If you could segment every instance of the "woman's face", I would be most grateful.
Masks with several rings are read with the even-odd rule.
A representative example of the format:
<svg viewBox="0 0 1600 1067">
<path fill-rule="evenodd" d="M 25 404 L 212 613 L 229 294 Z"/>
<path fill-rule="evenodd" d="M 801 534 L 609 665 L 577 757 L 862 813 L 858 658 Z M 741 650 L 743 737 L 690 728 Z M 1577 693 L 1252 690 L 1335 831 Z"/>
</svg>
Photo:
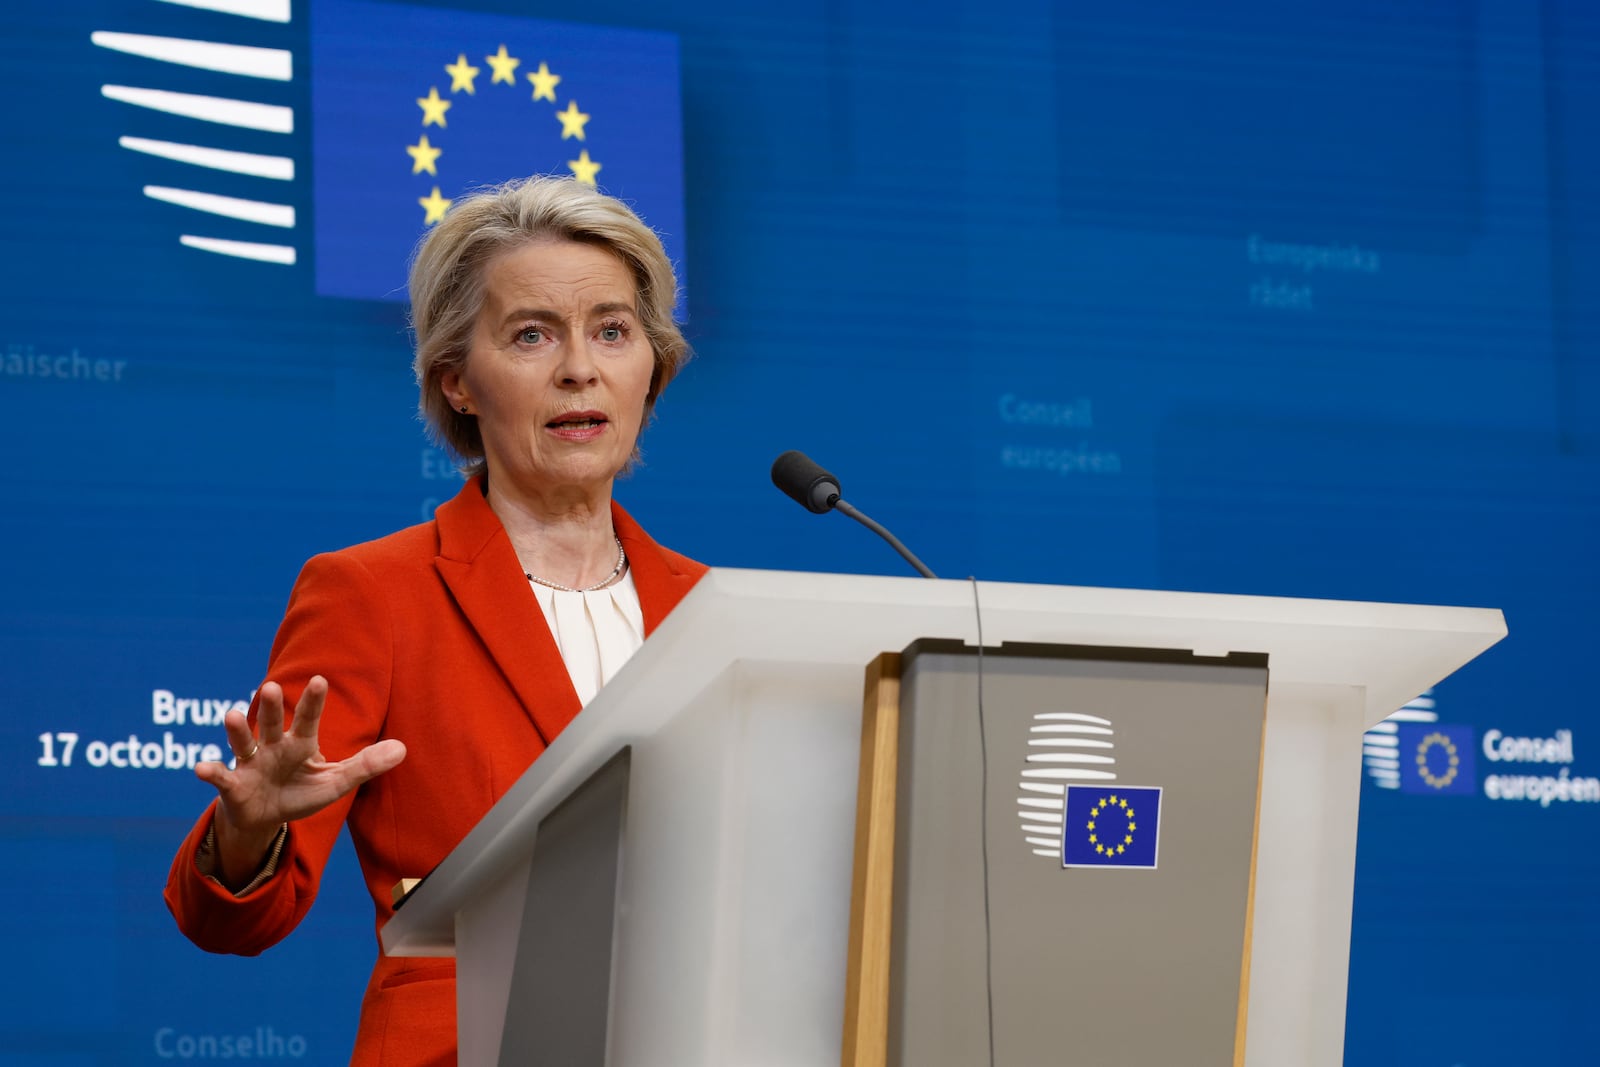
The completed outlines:
<svg viewBox="0 0 1600 1067">
<path fill-rule="evenodd" d="M 640 432 L 654 364 L 653 351 L 641 325 L 634 279 L 623 261 L 604 247 L 552 238 L 519 247 L 492 260 L 485 269 L 486 295 L 465 366 L 442 376 L 441 387 L 458 411 L 464 403 L 478 419 L 490 476 L 535 494 L 606 489 L 630 458 Z"/>
</svg>

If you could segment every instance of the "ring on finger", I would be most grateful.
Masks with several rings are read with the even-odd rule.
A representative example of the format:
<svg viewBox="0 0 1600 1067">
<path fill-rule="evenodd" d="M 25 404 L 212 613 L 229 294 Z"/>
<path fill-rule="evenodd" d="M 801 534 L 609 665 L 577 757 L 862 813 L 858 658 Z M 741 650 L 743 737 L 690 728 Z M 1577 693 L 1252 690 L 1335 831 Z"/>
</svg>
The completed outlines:
<svg viewBox="0 0 1600 1067">
<path fill-rule="evenodd" d="M 249 752 L 242 754 L 235 753 L 236 762 L 241 763 L 246 762 L 255 756 L 260 748 L 258 740 L 252 746 Z"/>
</svg>

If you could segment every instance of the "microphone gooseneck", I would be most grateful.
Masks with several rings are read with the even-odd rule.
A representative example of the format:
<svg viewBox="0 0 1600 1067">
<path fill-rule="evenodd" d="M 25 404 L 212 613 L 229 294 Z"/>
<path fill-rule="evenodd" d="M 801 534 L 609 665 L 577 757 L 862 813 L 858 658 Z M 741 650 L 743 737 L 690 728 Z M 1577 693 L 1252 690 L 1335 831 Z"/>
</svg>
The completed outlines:
<svg viewBox="0 0 1600 1067">
<path fill-rule="evenodd" d="M 923 577 L 935 579 L 936 575 L 887 529 L 842 499 L 839 483 L 834 476 L 801 452 L 792 449 L 777 457 L 772 466 L 771 478 L 779 489 L 813 513 L 822 514 L 835 509 L 865 526 L 884 539 Z"/>
</svg>

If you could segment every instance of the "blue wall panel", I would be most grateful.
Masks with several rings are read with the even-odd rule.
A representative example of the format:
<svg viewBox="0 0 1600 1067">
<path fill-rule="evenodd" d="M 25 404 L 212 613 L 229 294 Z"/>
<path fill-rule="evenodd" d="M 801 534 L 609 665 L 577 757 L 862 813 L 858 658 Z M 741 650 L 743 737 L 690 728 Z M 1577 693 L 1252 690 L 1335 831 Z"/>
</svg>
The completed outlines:
<svg viewBox="0 0 1600 1067">
<path fill-rule="evenodd" d="M 1369 760 L 1363 790 L 1346 1048 L 1350 1065 L 1590 1062 L 1600 1057 L 1595 974 L 1600 806 L 1538 784 L 1600 777 L 1592 671 L 1600 525 L 1600 18 L 1579 0 L 1418 3 L 933 3 L 655 4 L 602 0 L 577 9 L 480 0 L 437 14 L 439 70 L 462 51 L 484 68 L 490 30 L 540 21 L 677 43 L 682 156 L 660 149 L 662 174 L 683 184 L 663 205 L 689 285 L 685 324 L 699 356 L 666 395 L 621 498 L 663 542 L 718 565 L 902 574 L 898 559 L 843 519 L 807 517 L 766 483 L 772 456 L 799 446 L 842 475 L 847 497 L 892 527 L 944 576 L 1504 607 L 1512 637 L 1410 710 L 1485 737 L 1573 735 L 1569 764 L 1478 759 L 1471 796 L 1408 795 Z M 324 0 L 293 0 L 283 23 L 151 0 L 89 0 L 15 10 L 0 55 L 17 88 L 0 177 L 7 254 L 0 261 L 0 683 L 0 829 L 9 866 L 0 893 L 28 979 L 0 1008 L 0 1065 L 140 1063 L 197 1054 L 202 1041 L 254 1042 L 267 1058 L 342 1063 L 375 944 L 353 859 L 343 846 L 303 929 L 257 961 L 206 957 L 178 936 L 158 899 L 171 851 L 207 797 L 186 764 L 220 729 L 170 719 L 164 697 L 248 700 L 293 578 L 305 557 L 420 521 L 459 484 L 417 424 L 403 305 L 318 294 L 319 170 L 317 85 L 349 83 L 316 66 Z M 282 82 L 184 68 L 93 44 L 102 31 L 183 37 L 286 50 L 294 75 Z M 292 133 L 218 127 L 126 104 L 107 85 L 245 98 L 293 112 Z M 209 172 L 119 146 L 122 137 L 201 143 L 292 160 L 292 180 Z M 144 194 L 145 187 L 192 188 L 294 208 L 292 228 L 214 217 Z M 248 261 L 184 246 L 183 233 L 293 248 L 294 264 Z M 567 147 L 546 131 L 528 169 L 560 169 Z M 403 26 L 416 5 L 374 0 Z M 385 85 L 372 109 L 410 108 Z"/>
</svg>

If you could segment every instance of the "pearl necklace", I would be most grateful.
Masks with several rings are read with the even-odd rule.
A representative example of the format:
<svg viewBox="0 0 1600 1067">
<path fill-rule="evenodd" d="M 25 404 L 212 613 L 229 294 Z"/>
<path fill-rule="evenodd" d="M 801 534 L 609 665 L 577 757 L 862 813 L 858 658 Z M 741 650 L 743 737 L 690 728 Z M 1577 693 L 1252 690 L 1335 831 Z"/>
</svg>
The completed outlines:
<svg viewBox="0 0 1600 1067">
<path fill-rule="evenodd" d="M 614 535 L 619 552 L 618 559 L 613 571 L 605 578 L 599 582 L 583 588 L 575 588 L 548 580 L 525 571 L 525 578 L 530 581 L 558 591 L 573 593 L 584 593 L 601 590 L 614 583 L 622 574 L 627 564 L 627 559 L 621 540 Z"/>
</svg>

